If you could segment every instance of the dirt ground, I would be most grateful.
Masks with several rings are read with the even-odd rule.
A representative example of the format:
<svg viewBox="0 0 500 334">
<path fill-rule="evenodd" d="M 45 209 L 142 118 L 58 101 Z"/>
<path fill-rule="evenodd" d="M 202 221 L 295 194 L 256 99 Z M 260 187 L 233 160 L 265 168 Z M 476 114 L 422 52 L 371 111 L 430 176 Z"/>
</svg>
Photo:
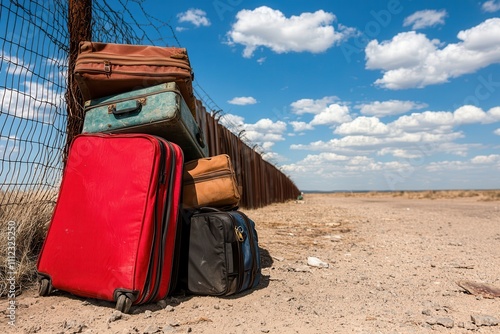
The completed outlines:
<svg viewBox="0 0 500 334">
<path fill-rule="evenodd" d="M 38 297 L 36 287 L 16 297 L 17 306 L 15 326 L 8 325 L 5 317 L 1 318 L 0 333 L 301 333 L 500 333 L 500 298 L 468 292 L 457 284 L 461 281 L 486 283 L 500 289 L 500 201 L 482 201 L 477 198 L 432 199 L 409 199 L 387 195 L 369 196 L 340 196 L 333 194 L 306 194 L 303 201 L 272 205 L 256 210 L 243 210 L 255 221 L 260 241 L 263 276 L 258 289 L 228 298 L 175 296 L 158 303 L 133 308 L 128 316 L 113 309 L 115 304 L 77 297 L 58 291 L 47 297 Z M 321 267 L 308 265 L 308 257 L 315 257 L 325 264 Z M 8 300 L 0 300 L 0 311 L 7 314 Z"/>
</svg>

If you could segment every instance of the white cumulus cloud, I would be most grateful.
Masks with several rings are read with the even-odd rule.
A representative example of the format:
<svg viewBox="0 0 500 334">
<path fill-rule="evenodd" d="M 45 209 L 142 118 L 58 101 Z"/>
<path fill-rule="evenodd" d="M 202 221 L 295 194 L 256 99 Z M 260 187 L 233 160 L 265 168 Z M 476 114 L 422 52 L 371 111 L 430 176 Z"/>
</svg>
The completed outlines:
<svg viewBox="0 0 500 334">
<path fill-rule="evenodd" d="M 436 52 L 439 41 L 435 40 L 430 40 L 423 34 L 412 31 L 400 33 L 394 37 L 389 41 L 384 41 L 380 43 L 376 40 L 371 41 L 367 46 L 365 50 L 367 59 L 366 66 L 367 69 L 381 69 L 387 71 L 396 70 L 400 68 L 413 68 L 418 66 L 424 62 L 430 55 Z"/>
<path fill-rule="evenodd" d="M 413 30 L 421 29 L 438 25 L 444 25 L 444 19 L 447 15 L 446 10 L 421 10 L 423 11 L 418 11 L 411 15 L 405 18 L 403 26 L 411 26 Z"/>
<path fill-rule="evenodd" d="M 322 141 L 322 140 L 309 143 L 310 144 L 294 144 L 290 146 L 291 149 L 298 150 L 307 150 L 327 152 L 353 152 L 352 149 L 359 150 L 371 150 L 375 147 L 380 145 L 384 143 L 384 139 L 369 136 L 358 135 L 354 136 L 347 136 L 340 138 L 336 138 L 326 141 Z"/>
<path fill-rule="evenodd" d="M 494 107 L 490 109 L 487 113 L 493 120 L 500 121 L 500 107 Z"/>
<path fill-rule="evenodd" d="M 389 125 L 394 128 L 406 131 L 421 131 L 425 130 L 434 129 L 438 127 L 444 127 L 451 128 L 454 124 L 454 117 L 452 112 L 439 111 L 435 112 L 430 111 L 426 111 L 421 113 L 413 113 L 409 115 L 404 115 L 400 117 Z"/>
<path fill-rule="evenodd" d="M 187 22 L 192 24 L 196 26 L 196 27 L 205 26 L 210 26 L 211 24 L 210 20 L 207 17 L 207 16 L 206 12 L 200 9 L 190 9 L 185 12 L 181 13 L 180 12 L 177 16 L 179 22 L 182 23 Z"/>
<path fill-rule="evenodd" d="M 314 116 L 313 120 L 309 123 L 312 125 L 326 125 L 339 124 L 353 120 L 349 114 L 349 109 L 347 106 L 338 104 L 332 104 L 328 106 L 328 107 L 318 114 Z"/>
<path fill-rule="evenodd" d="M 260 120 L 253 124 L 246 124 L 244 129 L 248 130 L 260 132 L 264 132 L 283 133 L 286 129 L 286 123 L 282 121 L 273 122 L 273 121 L 267 118 L 263 118 L 265 119 L 260 119 Z"/>
<path fill-rule="evenodd" d="M 387 148 L 383 148 L 377 152 L 377 155 L 381 156 L 390 155 L 397 158 L 410 159 L 414 159 L 422 157 L 425 153 L 421 151 L 423 150 L 414 149 L 412 150 L 404 149 L 396 147 L 385 147 Z"/>
<path fill-rule="evenodd" d="M 496 107 L 489 110 L 485 111 L 475 106 L 465 105 L 452 112 L 442 111 L 427 111 L 420 113 L 413 113 L 409 115 L 403 115 L 393 122 L 388 124 L 391 128 L 409 132 L 418 131 L 427 131 L 431 130 L 436 131 L 449 131 L 452 127 L 468 124 L 486 124 L 500 121 L 500 108 Z"/>
<path fill-rule="evenodd" d="M 334 124 L 334 134 L 341 138 L 311 142 L 307 144 L 294 144 L 289 147 L 294 150 L 307 150 L 349 155 L 372 155 L 385 156 L 390 155 L 396 158 L 407 159 L 424 159 L 428 156 L 443 152 L 466 158 L 470 151 L 479 148 L 477 144 L 456 143 L 458 139 L 462 139 L 467 135 L 462 131 L 458 131 L 456 128 L 466 124 L 488 124 L 500 122 L 500 107 L 495 107 L 485 111 L 475 106 L 465 105 L 453 111 L 427 111 L 401 116 L 394 121 L 387 123 L 382 122 L 378 117 L 359 116 L 349 121 Z M 305 127 L 307 123 L 296 124 Z M 500 136 L 500 128 L 495 133 Z"/>
<path fill-rule="evenodd" d="M 500 10 L 500 1 L 498 0 L 488 0 L 482 4 L 482 7 L 483 11 L 490 12 L 495 12 L 499 10 Z"/>
<path fill-rule="evenodd" d="M 244 46 L 243 56 L 250 59 L 258 47 L 265 47 L 271 49 L 274 53 L 303 52 L 320 53 L 325 51 L 351 34 L 350 30 L 344 27 L 336 31 L 333 25 L 332 25 L 336 18 L 334 14 L 319 10 L 313 13 L 307 12 L 301 14 L 297 16 L 286 17 L 281 11 L 266 6 L 262 6 L 252 10 L 241 10 L 236 15 L 236 20 L 231 29 L 227 34 L 230 45 L 239 44 Z"/>
<path fill-rule="evenodd" d="M 449 44 L 439 50 L 440 42 L 436 40 L 430 40 L 423 34 L 412 31 L 400 33 L 388 41 L 384 41 L 380 43 L 376 40 L 370 41 L 365 49 L 366 55 L 366 69 L 379 69 L 383 71 L 383 77 L 375 81 L 375 84 L 385 88 L 392 89 L 422 88 L 429 85 L 445 83 L 451 79 L 473 72 L 493 64 L 500 63 L 500 18 L 491 18 L 472 28 L 467 30 L 460 31 L 457 36 L 462 41 L 454 44 Z"/>
<path fill-rule="evenodd" d="M 350 159 L 348 156 L 335 154 L 335 153 L 328 152 L 324 152 L 317 155 L 308 155 L 301 161 L 304 162 L 302 163 L 315 165 L 319 164 L 323 164 L 325 162 L 342 161 L 342 162 L 346 161 Z"/>
<path fill-rule="evenodd" d="M 384 124 L 376 117 L 370 117 L 362 116 L 357 118 L 350 122 L 342 124 L 335 129 L 334 133 L 344 135 L 384 135 L 389 133 L 388 127 Z"/>
<path fill-rule="evenodd" d="M 292 125 L 294 132 L 300 132 L 308 130 L 312 130 L 315 128 L 310 124 L 306 123 L 306 122 L 293 121 L 289 123 Z"/>
<path fill-rule="evenodd" d="M 5 113 L 20 118 L 39 121 L 43 123 L 50 124 L 53 122 L 56 116 L 57 107 L 64 99 L 64 94 L 60 93 L 49 84 L 43 84 L 36 82 L 24 82 L 23 85 L 28 88 L 23 91 L 12 89 L 6 89 L 0 88 L 0 96 L 4 97 L 0 100 L 1 110 Z"/>
<path fill-rule="evenodd" d="M 236 135 L 251 145 L 257 145 L 265 149 L 271 148 L 276 142 L 285 140 L 284 135 L 287 129 L 287 124 L 282 121 L 277 121 L 275 122 L 267 118 L 261 119 L 255 123 L 246 123 L 243 117 L 231 114 L 225 114 L 220 119 L 220 123 Z"/>
<path fill-rule="evenodd" d="M 477 156 L 471 159 L 471 162 L 474 164 L 494 164 L 498 162 L 500 162 L 500 155 L 496 154 L 491 154 L 491 155 L 484 156 L 486 155 Z"/>
<path fill-rule="evenodd" d="M 250 142 L 259 144 L 266 149 L 271 148 L 276 142 L 285 140 L 283 135 L 286 131 L 287 127 L 286 123 L 282 121 L 278 121 L 274 122 L 271 120 L 266 118 L 260 120 L 253 124 L 245 124 L 243 127 L 245 131 L 244 135 Z"/>
<path fill-rule="evenodd" d="M 318 100 L 310 99 L 301 99 L 292 103 L 291 104 L 292 112 L 298 115 L 306 114 L 307 113 L 314 114 L 318 114 L 327 108 L 328 105 L 338 100 L 338 98 L 334 96 L 327 96 Z"/>
<path fill-rule="evenodd" d="M 375 116 L 379 117 L 395 115 L 402 114 L 408 112 L 412 110 L 421 109 L 427 107 L 427 104 L 410 101 L 392 100 L 386 101 L 375 101 L 370 103 L 357 105 L 356 108 L 360 109 L 360 112 L 364 115 Z"/>
<path fill-rule="evenodd" d="M 255 98 L 251 97 L 234 97 L 234 98 L 226 102 L 230 103 L 228 104 L 241 105 L 249 105 L 256 104 L 257 102 L 257 100 Z"/>
<path fill-rule="evenodd" d="M 463 106 L 459 108 L 454 112 L 453 116 L 455 124 L 467 124 L 480 123 L 484 123 L 488 122 L 489 118 L 486 112 L 475 106 L 467 105 L 468 106 Z"/>
<path fill-rule="evenodd" d="M 244 118 L 238 115 L 230 114 L 224 114 L 221 118 L 220 120 L 223 125 L 225 125 L 225 123 L 229 123 L 234 124 L 240 126 L 244 124 Z"/>
</svg>

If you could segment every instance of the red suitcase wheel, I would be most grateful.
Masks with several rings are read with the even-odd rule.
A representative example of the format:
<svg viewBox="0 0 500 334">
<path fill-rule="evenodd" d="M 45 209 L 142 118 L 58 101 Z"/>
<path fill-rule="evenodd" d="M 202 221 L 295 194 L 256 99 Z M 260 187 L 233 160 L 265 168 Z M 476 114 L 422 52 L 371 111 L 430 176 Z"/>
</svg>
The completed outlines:
<svg viewBox="0 0 500 334">
<path fill-rule="evenodd" d="M 132 301 L 129 297 L 124 294 L 123 294 L 119 296 L 117 300 L 115 309 L 123 313 L 129 313 L 130 309 L 132 305 Z"/>
<path fill-rule="evenodd" d="M 47 296 L 52 292 L 53 288 L 51 283 L 49 279 L 45 278 L 42 278 L 39 283 L 39 296 Z"/>
</svg>

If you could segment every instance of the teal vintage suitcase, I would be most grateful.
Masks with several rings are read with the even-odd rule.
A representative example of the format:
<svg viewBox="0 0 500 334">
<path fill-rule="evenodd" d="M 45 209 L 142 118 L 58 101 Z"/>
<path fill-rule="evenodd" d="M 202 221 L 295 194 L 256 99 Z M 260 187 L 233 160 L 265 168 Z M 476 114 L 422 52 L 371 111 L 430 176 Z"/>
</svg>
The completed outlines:
<svg viewBox="0 0 500 334">
<path fill-rule="evenodd" d="M 177 144 L 183 149 L 185 161 L 208 157 L 208 146 L 205 142 L 205 137 L 174 82 L 171 82 L 128 92 L 86 101 L 84 107 L 85 113 L 83 133 L 95 133 L 99 132 L 110 133 L 142 133 L 151 134 L 161 137 Z"/>
</svg>

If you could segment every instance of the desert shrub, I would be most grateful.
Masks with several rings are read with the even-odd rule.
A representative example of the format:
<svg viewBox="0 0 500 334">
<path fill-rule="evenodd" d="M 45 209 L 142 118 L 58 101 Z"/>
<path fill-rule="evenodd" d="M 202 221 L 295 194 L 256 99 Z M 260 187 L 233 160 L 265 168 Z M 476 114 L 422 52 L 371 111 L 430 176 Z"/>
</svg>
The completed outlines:
<svg viewBox="0 0 500 334">
<path fill-rule="evenodd" d="M 483 194 L 482 200 L 485 201 L 499 201 L 500 199 L 500 190 L 494 190 L 490 191 L 485 191 Z"/>
<path fill-rule="evenodd" d="M 36 281 L 36 262 L 45 237 L 48 225 L 50 221 L 55 203 L 55 199 L 52 195 L 49 199 L 36 198 L 36 195 L 32 196 L 26 195 L 17 197 L 21 200 L 15 204 L 4 205 L 0 211 L 0 248 L 0 290 L 0 296 L 3 297 L 7 295 L 9 289 L 7 285 L 7 279 L 14 277 L 17 291 L 20 292 L 32 284 Z M 15 260 L 8 251 L 13 249 L 8 249 L 9 241 L 12 242 L 12 235 L 8 231 L 14 232 L 15 238 Z M 14 264 L 15 271 L 8 266 Z"/>
</svg>

